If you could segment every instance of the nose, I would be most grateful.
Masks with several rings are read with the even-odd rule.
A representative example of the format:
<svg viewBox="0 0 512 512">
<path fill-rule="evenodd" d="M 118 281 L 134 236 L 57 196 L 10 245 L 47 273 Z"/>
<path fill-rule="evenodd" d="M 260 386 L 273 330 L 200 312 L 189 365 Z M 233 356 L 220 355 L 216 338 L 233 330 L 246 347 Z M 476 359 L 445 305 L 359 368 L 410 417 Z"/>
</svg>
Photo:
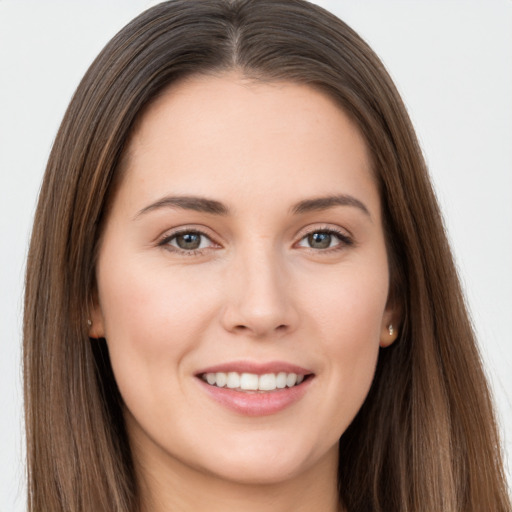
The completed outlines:
<svg viewBox="0 0 512 512">
<path fill-rule="evenodd" d="M 293 292 L 290 279 L 283 263 L 277 255 L 273 253 L 271 249 L 256 251 L 252 251 L 250 255 L 238 257 L 230 270 L 226 285 L 226 300 L 222 315 L 222 321 L 224 328 L 230 332 L 242 334 L 261 339 L 291 332 L 297 327 L 299 316 L 293 298 Z"/>
</svg>

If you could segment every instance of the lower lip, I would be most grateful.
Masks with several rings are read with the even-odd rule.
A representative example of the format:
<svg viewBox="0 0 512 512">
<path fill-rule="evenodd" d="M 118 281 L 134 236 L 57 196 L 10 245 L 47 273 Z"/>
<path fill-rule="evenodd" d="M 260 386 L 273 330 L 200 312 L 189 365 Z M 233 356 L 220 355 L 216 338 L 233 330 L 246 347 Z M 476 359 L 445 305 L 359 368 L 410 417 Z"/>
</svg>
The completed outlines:
<svg viewBox="0 0 512 512">
<path fill-rule="evenodd" d="M 206 392 L 216 401 L 227 408 L 237 413 L 248 416 L 264 416 L 277 413 L 297 402 L 305 395 L 314 377 L 310 376 L 299 385 L 289 388 L 285 388 L 267 392 L 245 391 L 238 391 L 228 388 L 222 388 L 209 385 L 198 377 L 198 381 Z"/>
</svg>

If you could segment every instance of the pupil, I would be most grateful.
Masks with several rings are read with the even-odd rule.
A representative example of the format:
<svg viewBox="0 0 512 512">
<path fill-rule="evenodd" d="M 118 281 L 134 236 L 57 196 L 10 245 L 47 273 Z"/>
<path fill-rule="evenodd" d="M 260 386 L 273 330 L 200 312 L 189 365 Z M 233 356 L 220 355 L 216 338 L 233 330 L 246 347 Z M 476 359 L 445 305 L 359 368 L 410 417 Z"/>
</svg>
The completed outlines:
<svg viewBox="0 0 512 512">
<path fill-rule="evenodd" d="M 315 248 L 324 249 L 329 247 L 331 243 L 331 235 L 328 233 L 314 233 L 308 236 L 308 240 L 310 247 Z"/>
<path fill-rule="evenodd" d="M 186 233 L 177 236 L 176 241 L 177 245 L 182 249 L 186 249 L 191 250 L 196 249 L 200 247 L 201 239 L 201 235 L 196 233 Z"/>
</svg>

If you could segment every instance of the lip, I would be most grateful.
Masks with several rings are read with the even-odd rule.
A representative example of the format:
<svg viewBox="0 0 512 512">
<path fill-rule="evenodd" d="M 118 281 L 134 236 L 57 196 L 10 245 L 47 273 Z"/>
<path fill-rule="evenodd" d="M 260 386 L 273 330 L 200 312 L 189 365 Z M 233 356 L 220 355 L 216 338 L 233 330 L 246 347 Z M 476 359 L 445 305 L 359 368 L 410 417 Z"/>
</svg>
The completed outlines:
<svg viewBox="0 0 512 512">
<path fill-rule="evenodd" d="M 311 370 L 283 361 L 272 361 L 263 363 L 248 361 L 232 361 L 208 367 L 196 372 L 196 377 L 206 373 L 228 372 L 247 373 L 251 373 L 259 375 L 270 373 L 280 373 L 278 372 L 294 373 L 304 375 L 309 375 L 313 373 Z"/>
<path fill-rule="evenodd" d="M 197 381 L 207 396 L 229 410 L 241 415 L 253 417 L 270 415 L 278 413 L 298 402 L 308 391 L 313 380 L 313 372 L 304 368 L 287 362 L 275 361 L 263 363 L 244 361 L 234 361 L 205 368 L 196 373 Z M 207 373 L 229 372 L 250 373 L 259 375 L 282 372 L 299 374 L 309 376 L 301 384 L 288 388 L 278 389 L 266 392 L 256 391 L 237 391 L 229 388 L 212 386 L 202 380 L 201 375 Z"/>
</svg>

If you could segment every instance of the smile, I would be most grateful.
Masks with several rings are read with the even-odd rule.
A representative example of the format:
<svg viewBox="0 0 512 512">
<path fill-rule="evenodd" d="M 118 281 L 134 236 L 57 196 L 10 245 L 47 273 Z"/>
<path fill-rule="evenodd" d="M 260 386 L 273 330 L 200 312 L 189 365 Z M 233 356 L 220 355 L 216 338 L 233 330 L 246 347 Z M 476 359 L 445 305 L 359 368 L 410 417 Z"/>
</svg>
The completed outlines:
<svg viewBox="0 0 512 512">
<path fill-rule="evenodd" d="M 222 388 L 227 388 L 238 391 L 268 392 L 280 389 L 295 387 L 303 382 L 305 375 L 291 372 L 268 373 L 260 375 L 253 373 L 223 372 L 209 372 L 201 375 L 202 379 L 211 386 Z"/>
<path fill-rule="evenodd" d="M 208 396 L 224 408 L 245 416 L 265 416 L 278 413 L 298 402 L 307 394 L 315 378 L 315 374 L 309 370 L 289 363 L 276 361 L 262 364 L 239 361 L 209 367 L 196 374 L 200 387 Z"/>
</svg>

